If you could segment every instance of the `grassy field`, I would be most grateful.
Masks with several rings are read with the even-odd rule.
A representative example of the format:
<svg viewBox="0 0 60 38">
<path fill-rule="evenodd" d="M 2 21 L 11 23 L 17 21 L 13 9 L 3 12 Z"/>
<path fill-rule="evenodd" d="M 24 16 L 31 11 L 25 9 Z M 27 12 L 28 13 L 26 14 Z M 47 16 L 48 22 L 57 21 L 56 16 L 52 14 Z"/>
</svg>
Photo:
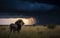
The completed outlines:
<svg viewBox="0 0 60 38">
<path fill-rule="evenodd" d="M 9 32 L 9 28 L 8 27 L 10 26 L 0 26 L 0 38 L 60 38 L 60 26 L 56 26 L 55 29 L 48 29 L 46 25 L 45 27 L 43 26 L 22 26 L 21 32 L 17 33 L 19 32 L 11 33 Z"/>
</svg>

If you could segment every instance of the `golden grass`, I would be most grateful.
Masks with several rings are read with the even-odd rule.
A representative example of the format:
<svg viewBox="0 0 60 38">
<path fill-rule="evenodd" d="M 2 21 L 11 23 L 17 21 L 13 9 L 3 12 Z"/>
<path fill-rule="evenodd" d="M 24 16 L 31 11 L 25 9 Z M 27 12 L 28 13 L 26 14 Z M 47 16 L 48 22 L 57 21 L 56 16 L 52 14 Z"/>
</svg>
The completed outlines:
<svg viewBox="0 0 60 38">
<path fill-rule="evenodd" d="M 9 33 L 9 31 L 8 26 L 2 26 L 1 28 L 0 26 L 0 38 L 60 38 L 60 26 L 56 26 L 56 28 L 54 29 L 48 29 L 46 25 L 46 27 L 42 26 L 22 26 L 21 32 L 20 33 L 14 32 L 16 33 Z M 1 29 L 5 29 L 3 30 L 1 30 Z"/>
</svg>

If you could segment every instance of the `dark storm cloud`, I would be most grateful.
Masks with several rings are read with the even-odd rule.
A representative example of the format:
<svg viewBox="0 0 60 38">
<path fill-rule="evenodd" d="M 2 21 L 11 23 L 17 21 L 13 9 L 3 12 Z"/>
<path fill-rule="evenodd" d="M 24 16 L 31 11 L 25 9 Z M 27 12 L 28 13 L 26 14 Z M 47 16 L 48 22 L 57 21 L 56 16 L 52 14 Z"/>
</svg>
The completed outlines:
<svg viewBox="0 0 60 38">
<path fill-rule="evenodd" d="M 27 2 L 25 1 L 35 3 L 35 2 L 42 3 L 50 4 L 54 5 L 52 4 L 59 6 L 60 6 L 60 1 L 58 0 L 16 0 L 19 1 L 23 1 Z"/>
<path fill-rule="evenodd" d="M 40 10 L 45 11 L 43 10 L 47 11 L 53 9 L 54 9 L 55 6 L 53 5 L 51 5 L 43 3 L 35 3 L 27 2 L 20 1 L 16 2 L 16 8 L 20 10 L 20 9 L 25 10 L 31 11 L 34 10 Z"/>
</svg>

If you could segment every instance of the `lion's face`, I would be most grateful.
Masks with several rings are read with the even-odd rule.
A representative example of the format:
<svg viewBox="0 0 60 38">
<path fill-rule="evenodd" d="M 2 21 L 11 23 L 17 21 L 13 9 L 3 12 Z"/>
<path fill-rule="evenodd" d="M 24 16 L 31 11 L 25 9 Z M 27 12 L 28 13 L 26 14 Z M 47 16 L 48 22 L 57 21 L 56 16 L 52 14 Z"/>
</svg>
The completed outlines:
<svg viewBox="0 0 60 38">
<path fill-rule="evenodd" d="M 19 23 L 22 25 L 24 25 L 24 22 Z"/>
<path fill-rule="evenodd" d="M 20 25 L 24 25 L 24 24 L 23 20 L 19 20 L 15 22 L 15 24 Z"/>
<path fill-rule="evenodd" d="M 24 25 L 24 22 L 20 20 L 19 23 L 19 25 Z"/>
</svg>

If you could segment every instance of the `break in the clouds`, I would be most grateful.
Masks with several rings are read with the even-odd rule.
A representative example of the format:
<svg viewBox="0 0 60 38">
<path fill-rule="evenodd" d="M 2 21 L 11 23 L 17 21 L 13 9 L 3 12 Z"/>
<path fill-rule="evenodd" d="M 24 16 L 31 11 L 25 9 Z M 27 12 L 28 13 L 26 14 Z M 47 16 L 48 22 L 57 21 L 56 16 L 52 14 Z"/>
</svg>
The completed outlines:
<svg viewBox="0 0 60 38">
<path fill-rule="evenodd" d="M 32 18 L 0 18 L 0 25 L 8 25 L 12 23 L 15 23 L 18 19 L 22 19 L 26 26 L 27 25 L 31 25 L 35 23 L 35 20 Z"/>
</svg>

